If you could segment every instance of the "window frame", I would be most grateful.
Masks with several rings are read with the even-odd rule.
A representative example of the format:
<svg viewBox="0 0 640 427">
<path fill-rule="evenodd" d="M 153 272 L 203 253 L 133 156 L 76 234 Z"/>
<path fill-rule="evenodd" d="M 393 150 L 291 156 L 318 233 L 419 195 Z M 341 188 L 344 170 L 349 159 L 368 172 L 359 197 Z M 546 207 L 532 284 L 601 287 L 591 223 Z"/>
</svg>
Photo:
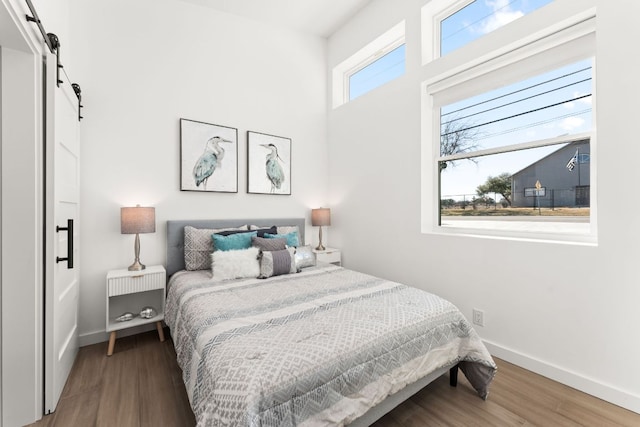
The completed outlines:
<svg viewBox="0 0 640 427">
<path fill-rule="evenodd" d="M 351 77 L 369 66 L 380 60 L 385 56 L 401 46 L 405 45 L 405 38 L 404 35 L 379 50 L 371 56 L 365 59 L 344 73 L 344 79 L 343 83 L 344 91 L 343 97 L 344 95 L 345 102 L 349 102 L 356 98 L 350 98 L 351 86 Z M 392 79 L 382 84 L 384 84 L 396 79 Z M 361 96 L 370 91 L 370 90 L 360 95 Z M 405 52 L 405 62 L 406 60 L 406 50 Z M 374 90 L 375 88 L 370 89 Z"/>
<path fill-rule="evenodd" d="M 405 44 L 405 35 L 406 21 L 402 20 L 373 40 L 333 68 L 332 77 L 333 108 L 336 108 L 351 101 L 349 97 L 349 81 L 350 77 L 367 66 L 378 60 L 395 49 Z M 406 63 L 406 50 L 405 52 L 405 65 Z"/>
<path fill-rule="evenodd" d="M 555 233 L 455 227 L 443 227 L 440 223 L 440 177 L 439 162 L 489 155 L 557 144 L 587 138 L 591 141 L 591 154 L 597 152 L 596 117 L 596 66 L 593 62 L 592 132 L 516 144 L 506 147 L 493 148 L 446 156 L 440 156 L 440 106 L 479 94 L 497 87 L 497 81 L 506 84 L 517 82 L 578 60 L 596 56 L 595 42 L 596 20 L 595 1 L 589 0 L 577 5 L 570 2 L 553 2 L 462 47 L 442 57 L 438 57 L 439 49 L 432 49 L 439 43 L 440 27 L 433 24 L 434 19 L 449 16 L 464 5 L 469 4 L 469 0 L 458 1 L 453 6 L 438 10 L 435 6 L 447 4 L 446 0 L 434 0 L 423 8 L 423 60 L 427 60 L 423 67 L 422 98 L 422 199 L 421 228 L 423 233 L 464 235 L 497 238 L 542 240 L 566 243 L 593 244 L 597 242 L 597 174 L 596 156 L 591 157 L 590 171 L 592 179 L 591 194 L 590 230 L 588 234 Z M 512 40 L 507 48 L 499 43 L 500 39 Z M 431 52 L 425 57 L 424 45 L 431 46 Z M 425 33 L 429 33 L 428 26 L 431 34 L 425 45 Z"/>
</svg>

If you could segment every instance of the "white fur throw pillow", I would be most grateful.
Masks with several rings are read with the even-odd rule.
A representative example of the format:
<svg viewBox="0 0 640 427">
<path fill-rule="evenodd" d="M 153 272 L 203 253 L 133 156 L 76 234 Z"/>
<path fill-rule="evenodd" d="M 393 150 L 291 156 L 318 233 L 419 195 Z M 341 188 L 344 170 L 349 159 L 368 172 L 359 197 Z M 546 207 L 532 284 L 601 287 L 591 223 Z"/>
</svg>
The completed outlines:
<svg viewBox="0 0 640 427">
<path fill-rule="evenodd" d="M 224 280 L 251 277 L 257 277 L 260 273 L 260 264 L 258 258 L 260 250 L 256 247 L 252 247 L 247 249 L 226 251 L 216 251 L 211 255 L 212 263 L 212 272 L 214 280 Z"/>
</svg>

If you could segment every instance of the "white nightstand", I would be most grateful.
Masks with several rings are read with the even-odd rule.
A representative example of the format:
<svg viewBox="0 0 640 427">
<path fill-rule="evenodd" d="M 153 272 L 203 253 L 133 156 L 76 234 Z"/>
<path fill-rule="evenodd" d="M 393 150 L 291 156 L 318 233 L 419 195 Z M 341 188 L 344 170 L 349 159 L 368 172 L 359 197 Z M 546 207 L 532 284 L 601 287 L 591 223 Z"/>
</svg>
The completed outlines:
<svg viewBox="0 0 640 427">
<path fill-rule="evenodd" d="M 330 263 L 341 266 L 341 251 L 338 249 L 328 247 L 324 250 L 318 250 L 314 249 L 313 251 L 316 256 L 316 260 L 321 262 Z"/>
<path fill-rule="evenodd" d="M 164 318 L 165 302 L 166 274 L 164 267 L 160 266 L 152 266 L 140 271 L 130 271 L 126 269 L 109 271 L 106 278 L 107 289 L 106 308 L 106 331 L 110 333 L 107 356 L 112 356 L 115 345 L 116 332 L 123 329 L 155 322 L 161 343 L 165 340 L 161 322 Z M 145 307 L 153 307 L 157 313 L 154 317 L 148 319 L 139 317 L 140 311 Z M 127 312 L 133 313 L 134 319 L 127 321 L 116 321 L 115 319 Z"/>
</svg>

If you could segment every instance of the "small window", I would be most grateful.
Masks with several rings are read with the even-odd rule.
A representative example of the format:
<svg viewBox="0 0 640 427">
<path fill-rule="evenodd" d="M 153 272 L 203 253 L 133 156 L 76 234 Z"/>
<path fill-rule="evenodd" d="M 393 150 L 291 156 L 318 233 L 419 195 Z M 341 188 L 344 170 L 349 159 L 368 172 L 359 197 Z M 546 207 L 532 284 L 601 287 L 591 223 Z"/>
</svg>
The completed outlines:
<svg viewBox="0 0 640 427">
<path fill-rule="evenodd" d="M 475 0 L 441 21 L 440 28 L 440 56 L 443 56 L 486 34 L 491 32 L 541 7 L 551 2 L 553 0 Z"/>
<path fill-rule="evenodd" d="M 349 76 L 349 100 L 353 100 L 359 96 L 403 75 L 405 72 L 405 45 L 403 44 L 394 49 L 355 72 Z"/>
<path fill-rule="evenodd" d="M 333 69 L 333 107 L 335 108 L 405 74 L 405 22 L 402 21 L 368 44 Z"/>
</svg>

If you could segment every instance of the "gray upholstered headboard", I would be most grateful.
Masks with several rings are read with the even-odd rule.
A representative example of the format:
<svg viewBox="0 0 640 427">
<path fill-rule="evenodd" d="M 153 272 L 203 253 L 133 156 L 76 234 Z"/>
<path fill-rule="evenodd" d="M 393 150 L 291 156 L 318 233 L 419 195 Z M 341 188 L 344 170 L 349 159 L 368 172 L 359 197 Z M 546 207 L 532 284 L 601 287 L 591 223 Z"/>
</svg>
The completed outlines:
<svg viewBox="0 0 640 427">
<path fill-rule="evenodd" d="M 184 227 L 188 225 L 197 228 L 215 229 L 220 228 L 238 227 L 244 225 L 255 225 L 263 227 L 278 226 L 298 226 L 300 235 L 299 236 L 301 243 L 305 242 L 305 218 L 285 218 L 267 219 L 263 218 L 261 219 L 231 219 L 209 220 L 171 220 L 167 221 L 167 256 L 166 263 L 167 277 L 169 277 L 174 273 L 185 268 L 184 255 Z"/>
</svg>

